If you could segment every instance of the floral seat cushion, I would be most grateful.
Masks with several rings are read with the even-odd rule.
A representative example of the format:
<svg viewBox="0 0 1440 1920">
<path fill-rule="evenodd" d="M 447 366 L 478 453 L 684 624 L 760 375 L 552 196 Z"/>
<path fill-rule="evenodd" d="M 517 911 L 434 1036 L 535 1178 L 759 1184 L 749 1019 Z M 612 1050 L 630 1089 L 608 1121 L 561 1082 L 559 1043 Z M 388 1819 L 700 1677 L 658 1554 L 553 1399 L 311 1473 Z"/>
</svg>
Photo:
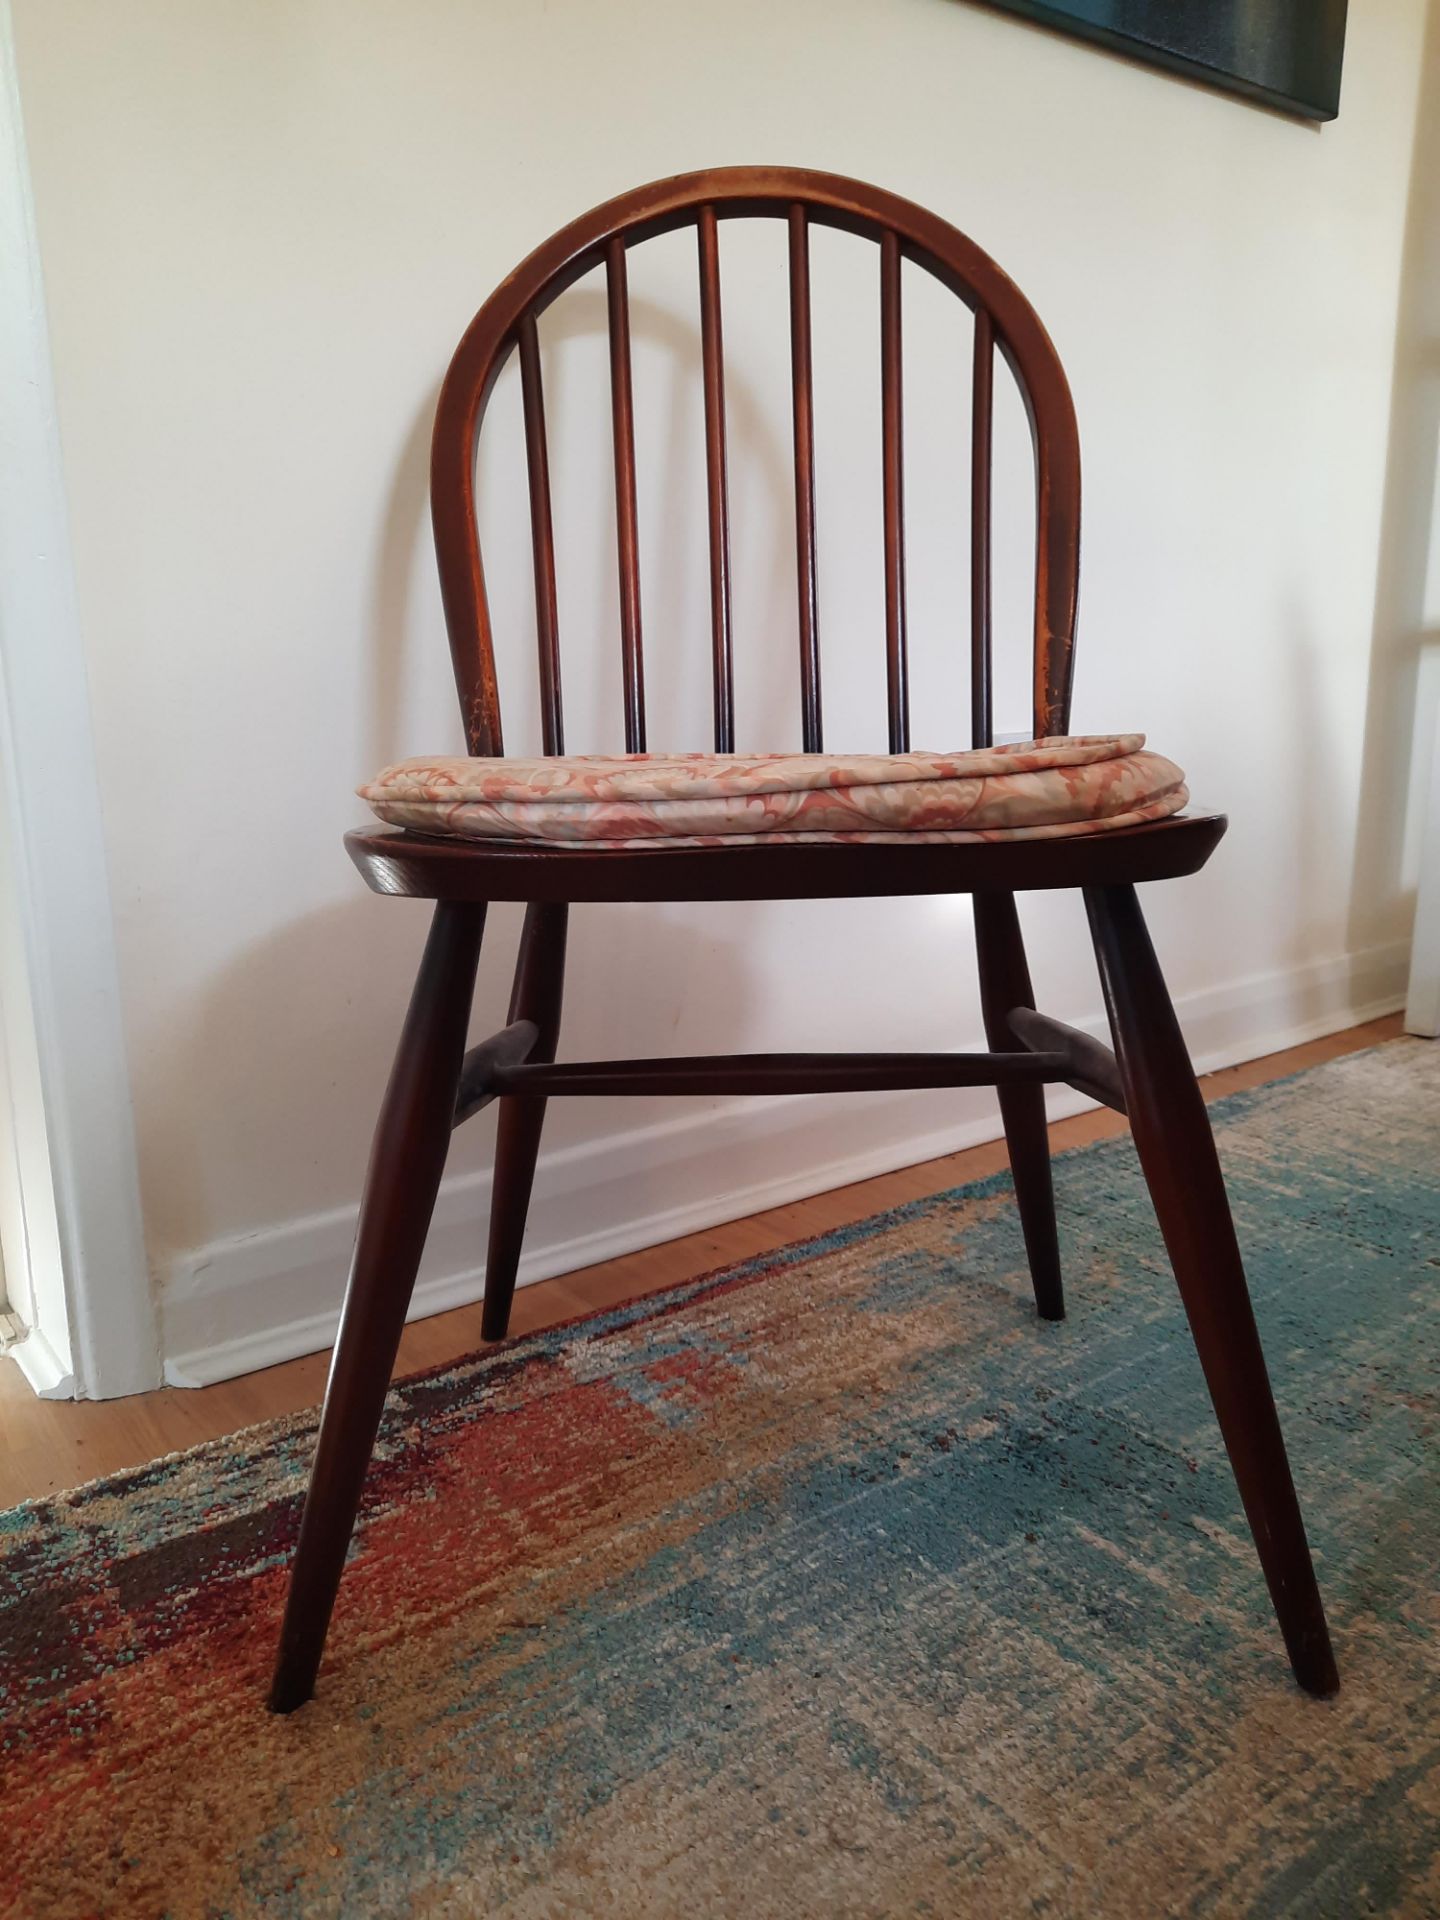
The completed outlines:
<svg viewBox="0 0 1440 1920">
<path fill-rule="evenodd" d="M 932 842 L 1065 837 L 1111 830 L 1164 818 L 1187 804 L 1184 776 L 1174 763 L 1144 748 L 1143 734 L 1054 738 L 955 753 L 560 756 L 536 759 L 420 757 L 387 768 L 359 791 L 382 821 L 418 832 L 477 840 L 597 847 L 834 841 Z"/>
</svg>

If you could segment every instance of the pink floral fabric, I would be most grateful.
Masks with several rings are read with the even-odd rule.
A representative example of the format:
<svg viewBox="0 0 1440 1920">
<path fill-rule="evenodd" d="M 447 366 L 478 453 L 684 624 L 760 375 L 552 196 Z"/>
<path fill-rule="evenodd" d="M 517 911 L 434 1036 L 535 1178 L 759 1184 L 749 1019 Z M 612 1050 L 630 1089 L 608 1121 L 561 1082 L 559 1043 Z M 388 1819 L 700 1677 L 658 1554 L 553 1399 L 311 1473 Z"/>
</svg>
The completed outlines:
<svg viewBox="0 0 1440 1920">
<path fill-rule="evenodd" d="M 418 832 L 491 841 L 538 841 L 554 845 L 625 847 L 803 841 L 957 841 L 1059 837 L 1104 831 L 1166 817 L 1187 804 L 1183 773 L 1174 763 L 1144 748 L 1144 734 L 1055 738 L 948 754 L 852 755 L 841 754 L 560 756 L 537 759 L 417 757 L 387 768 L 359 791 L 382 821 Z"/>
</svg>

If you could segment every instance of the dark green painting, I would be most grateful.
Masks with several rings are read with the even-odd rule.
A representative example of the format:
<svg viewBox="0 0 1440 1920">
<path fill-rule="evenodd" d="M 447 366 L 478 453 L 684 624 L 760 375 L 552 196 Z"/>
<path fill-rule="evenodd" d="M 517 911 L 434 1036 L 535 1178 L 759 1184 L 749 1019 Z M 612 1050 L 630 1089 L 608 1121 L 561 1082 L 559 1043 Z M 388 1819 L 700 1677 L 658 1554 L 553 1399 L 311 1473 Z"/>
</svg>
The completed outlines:
<svg viewBox="0 0 1440 1920">
<path fill-rule="evenodd" d="M 1012 13 L 1101 43 L 1114 49 L 1314 120 L 1332 120 L 1338 112 L 1347 0 L 988 0 Z"/>
</svg>

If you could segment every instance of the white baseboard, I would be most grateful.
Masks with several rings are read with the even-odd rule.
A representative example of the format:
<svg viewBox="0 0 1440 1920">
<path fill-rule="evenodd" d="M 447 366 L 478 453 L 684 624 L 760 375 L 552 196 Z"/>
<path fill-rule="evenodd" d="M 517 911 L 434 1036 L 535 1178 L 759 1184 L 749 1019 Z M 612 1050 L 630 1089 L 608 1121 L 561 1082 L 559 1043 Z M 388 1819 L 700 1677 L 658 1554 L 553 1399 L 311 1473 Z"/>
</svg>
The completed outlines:
<svg viewBox="0 0 1440 1920">
<path fill-rule="evenodd" d="M 541 1157 L 519 1281 L 521 1286 L 999 1136 L 994 1094 L 985 1088 L 942 1092 L 741 1100 Z M 337 1323 L 356 1215 L 349 1207 L 286 1221 L 252 1234 L 213 1243 L 178 1263 L 161 1294 L 166 1379 L 174 1386 L 200 1386 L 329 1347 Z M 1397 1010 L 1403 999 L 1408 953 L 1398 944 L 1239 980 L 1176 1002 L 1197 1069 L 1210 1072 Z M 490 1193 L 489 1172 L 464 1174 L 443 1184 L 409 1317 L 420 1318 L 477 1300 L 483 1294 L 483 1254 Z M 1052 1118 L 1093 1104 L 1062 1087 L 1050 1093 Z M 1099 1016 L 1076 1022 L 1101 1037 Z"/>
<path fill-rule="evenodd" d="M 74 1374 L 59 1358 L 39 1328 L 31 1328 L 16 1341 L 3 1349 L 4 1356 L 14 1360 L 37 1397 L 48 1399 L 70 1399 L 76 1397 L 76 1383 Z"/>
</svg>

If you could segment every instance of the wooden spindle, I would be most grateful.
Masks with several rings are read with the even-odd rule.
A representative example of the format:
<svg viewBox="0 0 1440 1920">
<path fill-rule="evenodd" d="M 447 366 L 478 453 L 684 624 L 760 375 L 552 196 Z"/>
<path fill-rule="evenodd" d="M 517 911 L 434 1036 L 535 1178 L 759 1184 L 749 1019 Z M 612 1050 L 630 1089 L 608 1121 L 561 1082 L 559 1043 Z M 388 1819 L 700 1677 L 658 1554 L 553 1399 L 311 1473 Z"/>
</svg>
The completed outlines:
<svg viewBox="0 0 1440 1920">
<path fill-rule="evenodd" d="M 722 328 L 717 220 L 713 206 L 701 207 L 698 226 L 710 564 L 714 738 L 716 752 L 734 752 L 733 683 L 729 520 Z"/>
<path fill-rule="evenodd" d="M 796 534 L 803 748 L 805 752 L 821 752 L 823 739 L 818 624 L 815 511 L 813 404 L 808 218 L 804 205 L 794 204 L 789 211 L 789 249 Z"/>
<path fill-rule="evenodd" d="M 623 237 L 617 235 L 607 244 L 606 255 L 618 560 L 625 716 L 626 752 L 645 752 L 645 720 L 634 436 L 634 422 L 626 257 Z"/>
<path fill-rule="evenodd" d="M 881 239 L 881 323 L 884 549 L 889 746 L 892 753 L 905 752 L 909 746 L 903 505 L 903 427 L 901 313 L 901 252 L 897 234 L 887 229 Z"/>
<path fill-rule="evenodd" d="M 989 747 L 993 741 L 991 545 L 993 377 L 993 328 L 989 312 L 982 307 L 975 313 L 972 406 L 971 533 L 971 724 L 973 747 Z"/>
<path fill-rule="evenodd" d="M 518 341 L 528 476 L 540 678 L 543 752 L 556 755 L 564 753 L 558 634 L 558 611 L 548 454 L 538 336 L 533 313 L 527 313 L 519 324 Z"/>
<path fill-rule="evenodd" d="M 1036 432 L 1036 582 L 1034 638 L 1033 734 L 1037 739 L 1068 734 L 1076 625 L 1081 507 L 1079 450 L 1067 388 L 1062 387 L 1067 409 L 1061 420 L 1062 431 L 1049 436 Z"/>
</svg>

